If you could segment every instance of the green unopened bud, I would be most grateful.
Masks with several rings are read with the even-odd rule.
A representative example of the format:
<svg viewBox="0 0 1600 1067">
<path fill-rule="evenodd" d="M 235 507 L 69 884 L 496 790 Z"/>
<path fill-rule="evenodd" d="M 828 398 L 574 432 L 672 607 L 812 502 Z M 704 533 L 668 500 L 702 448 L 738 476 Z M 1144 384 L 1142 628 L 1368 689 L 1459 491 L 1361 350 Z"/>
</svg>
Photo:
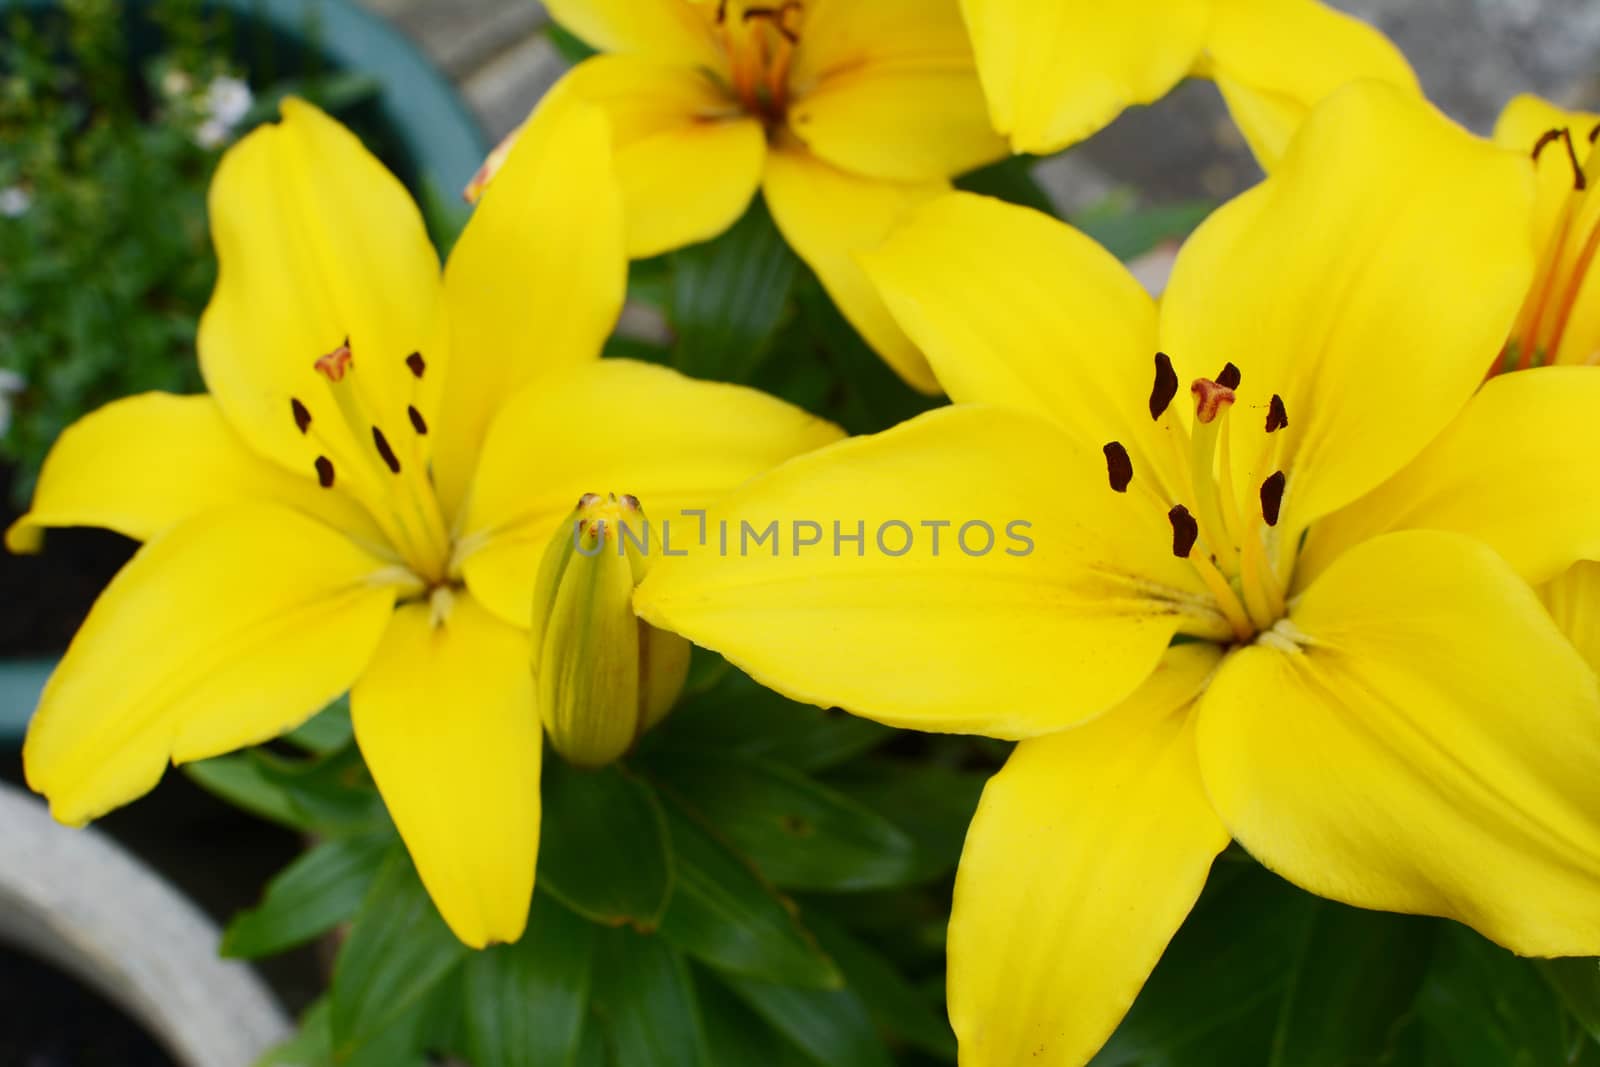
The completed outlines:
<svg viewBox="0 0 1600 1067">
<path fill-rule="evenodd" d="M 631 595 L 652 562 L 651 530 L 636 497 L 586 494 L 547 547 L 536 583 L 533 608 L 533 672 L 541 716 L 552 745 L 567 762 L 583 767 L 601 767 L 623 756 L 646 730 L 663 719 L 680 693 L 687 674 L 690 646 L 684 638 L 648 625 L 632 612 Z"/>
</svg>

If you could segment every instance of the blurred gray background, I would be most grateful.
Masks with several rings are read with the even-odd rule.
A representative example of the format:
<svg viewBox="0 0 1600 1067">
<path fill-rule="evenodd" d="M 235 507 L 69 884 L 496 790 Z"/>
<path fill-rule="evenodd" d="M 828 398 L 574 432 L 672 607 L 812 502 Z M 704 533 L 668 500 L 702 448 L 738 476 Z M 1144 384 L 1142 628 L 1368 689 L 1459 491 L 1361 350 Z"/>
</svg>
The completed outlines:
<svg viewBox="0 0 1600 1067">
<path fill-rule="evenodd" d="M 1505 100 L 1529 90 L 1570 106 L 1600 106 L 1600 0 L 1337 0 L 1333 5 L 1378 25 L 1407 53 L 1432 99 L 1475 130 L 1487 133 Z M 1209 84 L 1189 83 L 1158 105 L 1132 111 L 1088 144 L 1040 164 L 1039 173 L 1063 210 L 1073 211 L 1097 202 L 1118 186 L 1132 186 L 1152 202 L 1201 197 L 1218 201 L 1253 183 L 1256 171 Z M 520 120 L 566 66 L 545 38 L 546 12 L 533 0 L 367 0 L 420 42 L 459 84 L 491 136 L 497 140 Z"/>
</svg>

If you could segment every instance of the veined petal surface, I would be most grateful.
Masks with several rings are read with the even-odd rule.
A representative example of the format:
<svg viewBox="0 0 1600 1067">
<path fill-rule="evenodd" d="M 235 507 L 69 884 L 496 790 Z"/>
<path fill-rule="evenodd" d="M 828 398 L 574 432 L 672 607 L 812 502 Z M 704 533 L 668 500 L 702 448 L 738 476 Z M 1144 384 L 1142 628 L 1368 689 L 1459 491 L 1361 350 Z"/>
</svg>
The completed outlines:
<svg viewBox="0 0 1600 1067">
<path fill-rule="evenodd" d="M 986 788 L 967 837 L 956 882 L 948 950 L 951 1017 L 961 1043 L 962 1063 L 975 1067 L 1007 1067 L 1024 1063 L 1050 1067 L 1082 1067 L 1115 1029 L 1201 891 L 1213 860 L 1230 839 L 1202 789 L 1190 712 L 1222 653 L 1210 644 L 1191 644 L 1170 649 L 1150 679 L 1121 704 L 1095 721 L 1060 733 L 1022 742 Z"/>
<path fill-rule="evenodd" d="M 961 0 L 995 129 L 1010 136 L 1015 151 L 1048 154 L 1088 137 L 1111 122 L 1127 106 L 1152 102 L 1165 94 L 1189 72 L 1204 42 L 1214 0 L 1126 0 L 1113 4 L 1064 3 L 1059 0 Z"/>
<path fill-rule="evenodd" d="M 620 199 L 611 166 L 607 120 L 596 107 L 574 107 L 529 123 L 486 191 L 451 255 L 445 274 L 454 356 L 447 380 L 435 449 L 434 480 L 447 509 L 457 517 L 484 436 L 499 405 L 529 382 L 597 359 L 621 309 L 626 280 Z"/>
<path fill-rule="evenodd" d="M 1378 488 L 1311 527 L 1296 572 L 1296 582 L 1304 588 L 1346 549 L 1392 529 L 1434 529 L 1465 533 L 1491 546 L 1531 583 L 1554 579 L 1576 560 L 1600 557 L 1600 368 L 1548 367 L 1490 378 L 1457 419 L 1415 459 Z"/>
<path fill-rule="evenodd" d="M 802 149 L 792 147 L 770 152 L 762 188 L 774 220 L 788 243 L 815 272 L 842 314 L 902 379 L 923 393 L 936 394 L 940 388 L 927 362 L 896 323 L 859 263 L 858 255 L 876 248 L 917 205 L 950 190 L 947 182 L 898 183 L 865 178 L 839 170 Z"/>
<path fill-rule="evenodd" d="M 635 607 L 645 619 L 721 653 L 765 684 L 801 701 L 847 710 L 900 727 L 1018 738 L 1048 733 L 1090 718 L 1125 698 L 1155 667 L 1174 632 L 1220 628 L 1194 571 L 1170 554 L 1171 532 L 1160 510 L 1128 507 L 1107 487 L 1104 457 L 1082 453 L 1052 424 L 1023 412 L 964 405 L 928 413 L 881 434 L 847 441 L 791 461 L 710 508 L 707 543 L 683 558 L 662 558 L 635 593 Z M 776 542 L 750 540 L 771 526 Z"/>
<path fill-rule="evenodd" d="M 339 416 L 326 380 L 314 369 L 317 360 L 349 341 L 356 369 L 377 421 L 403 423 L 408 403 L 432 421 L 438 393 L 418 386 L 405 361 L 412 352 L 422 350 L 437 378 L 444 373 L 448 354 L 440 343 L 439 265 L 418 210 L 399 181 L 347 129 L 309 104 L 290 98 L 282 104 L 283 122 L 259 126 L 226 153 L 211 183 L 208 206 L 219 271 L 217 286 L 200 322 L 197 343 L 206 385 L 234 427 L 253 449 L 311 480 L 320 446 L 298 429 L 290 398 L 301 400 L 314 415 L 316 430 L 347 454 L 369 454 L 371 441 L 357 439 Z"/>
<path fill-rule="evenodd" d="M 429 603 L 406 604 L 395 613 L 369 668 L 352 691 L 351 708 L 358 743 L 421 878 L 448 925 L 470 947 L 515 942 L 523 932 L 533 892 L 540 827 L 541 726 L 534 699 L 526 634 L 493 618 L 468 595 L 460 593 L 440 620 Z"/>
<path fill-rule="evenodd" d="M 1347 84 L 1369 78 L 1421 97 L 1421 87 L 1402 52 L 1377 29 L 1318 0 L 1218 0 L 1201 69 L 1215 80 L 1235 121 L 1262 166 L 1270 172 L 1281 159 L 1297 129 L 1318 103 Z"/>
<path fill-rule="evenodd" d="M 116 400 L 76 421 L 59 436 L 43 466 L 29 511 L 7 530 L 7 546 L 14 552 L 38 551 L 46 527 L 96 526 L 145 542 L 178 524 L 211 508 L 252 500 L 280 503 L 341 531 L 377 555 L 388 556 L 392 551 L 369 515 L 344 494 L 328 492 L 252 452 L 228 424 L 216 402 L 208 396 L 180 396 L 153 392 Z"/>
<path fill-rule="evenodd" d="M 1578 563 L 1539 589 L 1540 596 L 1558 626 L 1595 671 L 1600 672 L 1600 562 L 1586 560 Z"/>
<path fill-rule="evenodd" d="M 395 600 L 390 567 L 306 515 L 269 505 L 238 505 L 204 512 L 150 542 L 119 572 L 96 603 L 46 687 L 25 742 L 24 761 L 29 787 L 49 798 L 55 818 L 74 825 L 86 822 L 152 789 L 168 764 L 205 758 L 270 739 L 298 725 L 347 689 L 370 660 Z"/>
<path fill-rule="evenodd" d="M 726 65 L 725 56 L 716 45 L 704 9 L 710 4 L 698 5 L 696 0 L 552 0 L 546 5 L 552 17 L 566 29 L 600 51 L 642 55 L 717 70 Z"/>
<path fill-rule="evenodd" d="M 1359 907 L 1452 917 L 1521 955 L 1548 956 L 1600 954 L 1600 729 L 1600 692 L 1594 672 L 1562 636 L 1530 588 L 1489 548 L 1457 533 L 1409 531 L 1379 537 L 1343 554 L 1293 605 L 1289 622 L 1302 637 L 1299 650 L 1261 642 L 1230 654 L 1202 700 L 1197 737 L 1206 790 L 1233 835 L 1264 864 L 1312 892 Z"/>
</svg>

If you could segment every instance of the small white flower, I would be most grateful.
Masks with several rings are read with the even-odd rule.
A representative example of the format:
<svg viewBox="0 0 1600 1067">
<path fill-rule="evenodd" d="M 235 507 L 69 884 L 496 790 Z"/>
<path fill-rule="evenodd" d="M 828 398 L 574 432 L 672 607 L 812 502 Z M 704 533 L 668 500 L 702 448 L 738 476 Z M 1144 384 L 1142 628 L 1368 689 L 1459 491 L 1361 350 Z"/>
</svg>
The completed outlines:
<svg viewBox="0 0 1600 1067">
<path fill-rule="evenodd" d="M 17 218 L 22 216 L 30 209 L 32 202 L 32 196 L 26 189 L 19 185 L 14 185 L 0 190 L 0 216 L 8 218 Z M 9 372 L 0 371 L 0 374 L 8 374 Z"/>
<path fill-rule="evenodd" d="M 208 120 L 220 124 L 225 131 L 230 131 L 242 121 L 253 103 L 253 95 L 247 83 L 241 79 L 227 75 L 215 77 L 207 87 L 203 108 Z"/>
<path fill-rule="evenodd" d="M 208 119 L 195 129 L 193 137 L 194 143 L 200 148 L 210 150 L 221 147 L 228 139 L 230 132 L 228 127 L 213 119 Z"/>
<path fill-rule="evenodd" d="M 18 374 L 9 370 L 0 369 L 0 437 L 6 436 L 12 420 L 11 396 L 25 389 L 26 381 Z"/>
<path fill-rule="evenodd" d="M 193 80 L 187 72 L 177 68 L 170 68 L 163 74 L 160 85 L 163 93 L 169 100 L 185 96 L 193 89 Z"/>
</svg>

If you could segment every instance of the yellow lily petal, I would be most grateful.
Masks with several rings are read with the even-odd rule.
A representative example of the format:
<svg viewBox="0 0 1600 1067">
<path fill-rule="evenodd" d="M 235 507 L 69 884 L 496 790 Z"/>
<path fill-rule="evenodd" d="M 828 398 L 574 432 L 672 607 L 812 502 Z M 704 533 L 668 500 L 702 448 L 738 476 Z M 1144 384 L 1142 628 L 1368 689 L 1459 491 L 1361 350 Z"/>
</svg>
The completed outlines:
<svg viewBox="0 0 1600 1067">
<path fill-rule="evenodd" d="M 396 612 L 370 667 L 352 691 L 351 708 L 358 744 L 422 880 L 447 924 L 464 943 L 475 948 L 520 939 L 533 892 L 540 827 L 541 728 L 534 702 L 527 635 L 496 620 L 466 595 L 457 596 L 442 622 L 435 623 L 430 604 L 408 604 Z"/>
<path fill-rule="evenodd" d="M 913 388 L 932 395 L 940 388 L 926 360 L 897 325 L 856 258 L 879 245 L 916 205 L 950 190 L 947 182 L 901 183 L 881 181 L 848 174 L 798 148 L 770 151 L 762 188 L 775 222 L 792 248 L 812 268 L 843 315 L 890 366 Z"/>
<path fill-rule="evenodd" d="M 1600 563 L 1585 560 L 1576 564 L 1563 574 L 1540 588 L 1539 593 L 1556 623 L 1594 670 L 1600 671 Z"/>
<path fill-rule="evenodd" d="M 209 215 L 219 263 L 219 281 L 198 328 L 198 351 L 207 386 L 236 430 L 257 451 L 311 480 L 320 446 L 297 428 L 290 398 L 298 398 L 318 414 L 315 430 L 348 454 L 370 454 L 371 440 L 355 440 L 329 397 L 329 384 L 313 367 L 348 337 L 361 384 L 378 422 L 404 424 L 409 403 L 432 422 L 436 390 L 419 389 L 405 362 L 410 353 L 423 350 L 435 380 L 443 374 L 447 354 L 439 343 L 439 267 L 419 212 L 402 185 L 342 126 L 307 103 L 290 98 L 282 103 L 283 122 L 259 127 L 226 153 L 209 188 Z M 396 441 L 404 439 L 397 428 L 386 435 Z"/>
<path fill-rule="evenodd" d="M 991 126 L 957 0 L 884 0 L 868 4 L 854 0 L 823 0 L 807 15 L 791 81 L 799 89 L 788 114 L 788 126 L 820 158 L 854 174 L 896 181 L 928 181 L 950 177 L 1009 154 L 1006 143 Z"/>
<path fill-rule="evenodd" d="M 81 825 L 155 786 L 168 763 L 196 760 L 267 740 L 298 725 L 348 688 L 373 654 L 396 595 L 384 565 L 320 523 L 282 507 L 241 505 L 202 513 L 148 544 L 119 572 L 94 606 L 47 685 L 27 736 L 23 760 L 30 788 L 47 796 L 56 819 Z"/>
<path fill-rule="evenodd" d="M 1222 655 L 1214 646 L 1198 644 L 1172 648 L 1151 678 L 1121 705 L 1089 724 L 1054 735 L 1022 742 L 986 788 L 966 839 L 956 883 L 949 935 L 950 1015 L 961 1045 L 962 1062 L 977 1067 L 1082 1067 L 1115 1029 L 1196 900 L 1215 857 L 1230 839 L 1202 789 L 1189 712 Z"/>
<path fill-rule="evenodd" d="M 679 517 L 680 508 L 702 507 L 722 493 L 793 456 L 836 441 L 843 434 L 831 424 L 756 390 L 693 380 L 663 367 L 623 360 L 608 360 L 520 394 L 505 407 L 486 441 L 466 525 L 464 575 L 475 596 L 505 621 L 526 628 L 530 623 L 535 579 L 545 546 L 584 492 L 636 495 L 657 530 L 669 519 L 679 548 L 698 532 L 698 520 Z"/>
<path fill-rule="evenodd" d="M 1541 146 L 1536 163 L 1538 193 L 1534 219 L 1534 240 L 1544 268 L 1529 291 L 1529 311 L 1537 316 L 1537 329 L 1530 320 L 1519 320 L 1517 332 L 1530 331 L 1537 337 L 1512 337 L 1514 343 L 1542 349 L 1551 345 L 1553 334 L 1559 333 L 1554 352 L 1538 352 L 1542 361 L 1569 364 L 1600 364 L 1600 272 L 1584 262 L 1584 255 L 1600 226 L 1600 197 L 1577 189 L 1577 166 L 1585 168 L 1585 183 L 1592 188 L 1596 175 L 1591 162 L 1595 130 L 1600 129 L 1600 114 L 1564 110 L 1536 97 L 1525 95 L 1513 99 L 1504 110 L 1495 129 L 1495 142 L 1522 154 Z M 1559 141 L 1546 143 L 1546 136 L 1554 131 L 1565 131 L 1572 141 L 1572 151 Z"/>
<path fill-rule="evenodd" d="M 1055 426 L 1023 412 L 964 405 L 930 412 L 879 435 L 852 439 L 792 461 L 737 491 L 710 510 L 708 546 L 683 558 L 661 558 L 635 594 L 635 609 L 647 620 L 721 653 L 766 685 L 804 702 L 836 706 L 895 726 L 1016 738 L 1052 732 L 1093 716 L 1126 697 L 1151 672 L 1177 629 L 1226 633 L 1222 620 L 1205 615 L 1203 587 L 1186 563 L 1170 555 L 1171 531 L 1161 510 L 1130 507 L 1107 487 L 1103 455 L 1078 449 Z M 747 525 L 754 534 L 775 523 L 776 545 L 740 544 Z M 835 521 L 842 536 L 863 535 L 862 545 L 835 539 Z M 724 522 L 729 536 L 726 557 L 717 545 Z"/>
<path fill-rule="evenodd" d="M 453 250 L 445 274 L 454 357 L 446 384 L 432 474 L 448 512 L 457 513 L 494 413 L 507 398 L 535 379 L 596 360 L 621 310 L 626 282 L 621 206 L 608 147 L 609 131 L 605 117 L 596 107 L 580 106 L 536 118 L 518 139 Z"/>
<path fill-rule="evenodd" d="M 1288 474 L 1279 531 L 1289 544 L 1309 522 L 1348 503 L 1397 471 L 1456 416 L 1498 353 L 1532 271 L 1527 225 L 1532 189 L 1527 163 L 1463 132 L 1414 95 L 1366 81 L 1342 90 L 1312 114 L 1273 178 L 1214 213 L 1183 248 L 1161 305 L 1161 342 L 1190 377 L 1213 374 L 1230 359 L 1243 373 L 1234 418 L 1265 413 L 1271 394 L 1282 394 L 1289 423 L 1279 434 L 1275 466 Z M 1235 449 L 1235 484 L 1248 485 L 1257 448 Z"/>
<path fill-rule="evenodd" d="M 6 530 L 6 545 L 13 553 L 38 551 L 45 527 L 99 526 L 145 542 L 187 519 L 215 507 L 252 500 L 278 502 L 344 532 L 373 553 L 386 556 L 391 550 L 368 514 L 343 493 L 330 493 L 254 454 L 230 428 L 212 397 L 148 393 L 111 402 L 65 429 L 45 460 L 29 512 Z"/>
<path fill-rule="evenodd" d="M 1298 600 L 1290 620 L 1305 647 L 1262 641 L 1230 655 L 1203 699 L 1196 733 L 1207 791 L 1234 836 L 1267 866 L 1312 892 L 1357 906 L 1454 918 L 1523 955 L 1593 955 L 1600 951 L 1600 727 L 1600 692 L 1594 673 L 1565 641 L 1528 586 L 1490 549 L 1459 534 L 1413 531 L 1382 536 L 1347 552 Z"/>
<path fill-rule="evenodd" d="M 1394 529 L 1437 529 L 1465 533 L 1495 548 L 1527 581 L 1538 583 L 1555 577 L 1579 558 L 1600 558 L 1600 488 L 1600 368 L 1550 367 L 1495 377 L 1485 384 L 1454 423 L 1413 461 L 1377 489 L 1311 527 L 1295 577 L 1303 588 L 1350 546 Z"/>
<path fill-rule="evenodd" d="M 741 216 L 758 188 L 767 149 L 761 123 L 743 114 L 701 69 L 641 56 L 603 55 L 586 60 L 568 73 L 539 106 L 536 121 L 581 101 L 602 107 L 611 122 L 616 169 L 623 200 L 628 257 L 645 258 L 715 237 Z"/>
<path fill-rule="evenodd" d="M 1600 121 L 1600 114 L 1565 110 L 1532 94 L 1522 94 L 1509 101 L 1498 118 L 1493 134 L 1494 142 L 1509 150 L 1530 153 L 1543 135 L 1552 130 L 1569 129 L 1583 159 L 1584 139 Z M 1562 145 L 1552 144 L 1541 151 L 1536 169 L 1538 190 L 1534 221 L 1535 247 L 1541 251 L 1548 247 L 1561 209 L 1574 192 L 1574 171 Z"/>
<path fill-rule="evenodd" d="M 988 403 L 1034 412 L 1057 423 L 1083 445 L 1096 450 L 1118 440 L 1128 449 L 1137 483 L 1175 486 L 1174 453 L 1149 415 L 1147 403 L 1157 347 L 1155 303 L 1119 261 L 1087 237 L 1045 214 L 974 194 L 954 193 L 923 204 L 879 249 L 860 258 L 896 319 L 929 360 L 941 384 L 956 403 Z"/>
<path fill-rule="evenodd" d="M 725 54 L 717 47 L 706 15 L 688 0 L 549 0 L 546 7 L 555 21 L 599 51 L 636 54 L 719 70 L 726 66 Z"/>
<path fill-rule="evenodd" d="M 1421 97 L 1422 90 L 1407 60 L 1397 47 L 1371 25 L 1315 0 L 1218 0 L 1201 69 L 1216 82 L 1235 121 L 1264 169 L 1273 170 L 1282 158 L 1296 130 L 1317 104 L 1345 85 L 1364 79 L 1376 80 Z"/>
<path fill-rule="evenodd" d="M 1015 151 L 1048 154 L 1088 137 L 1111 122 L 1127 106 L 1155 101 L 1188 73 L 1202 45 L 1214 0 L 1128 0 L 1124 3 L 1091 5 L 1047 0 L 961 0 L 995 129 L 1010 136 Z"/>
</svg>

